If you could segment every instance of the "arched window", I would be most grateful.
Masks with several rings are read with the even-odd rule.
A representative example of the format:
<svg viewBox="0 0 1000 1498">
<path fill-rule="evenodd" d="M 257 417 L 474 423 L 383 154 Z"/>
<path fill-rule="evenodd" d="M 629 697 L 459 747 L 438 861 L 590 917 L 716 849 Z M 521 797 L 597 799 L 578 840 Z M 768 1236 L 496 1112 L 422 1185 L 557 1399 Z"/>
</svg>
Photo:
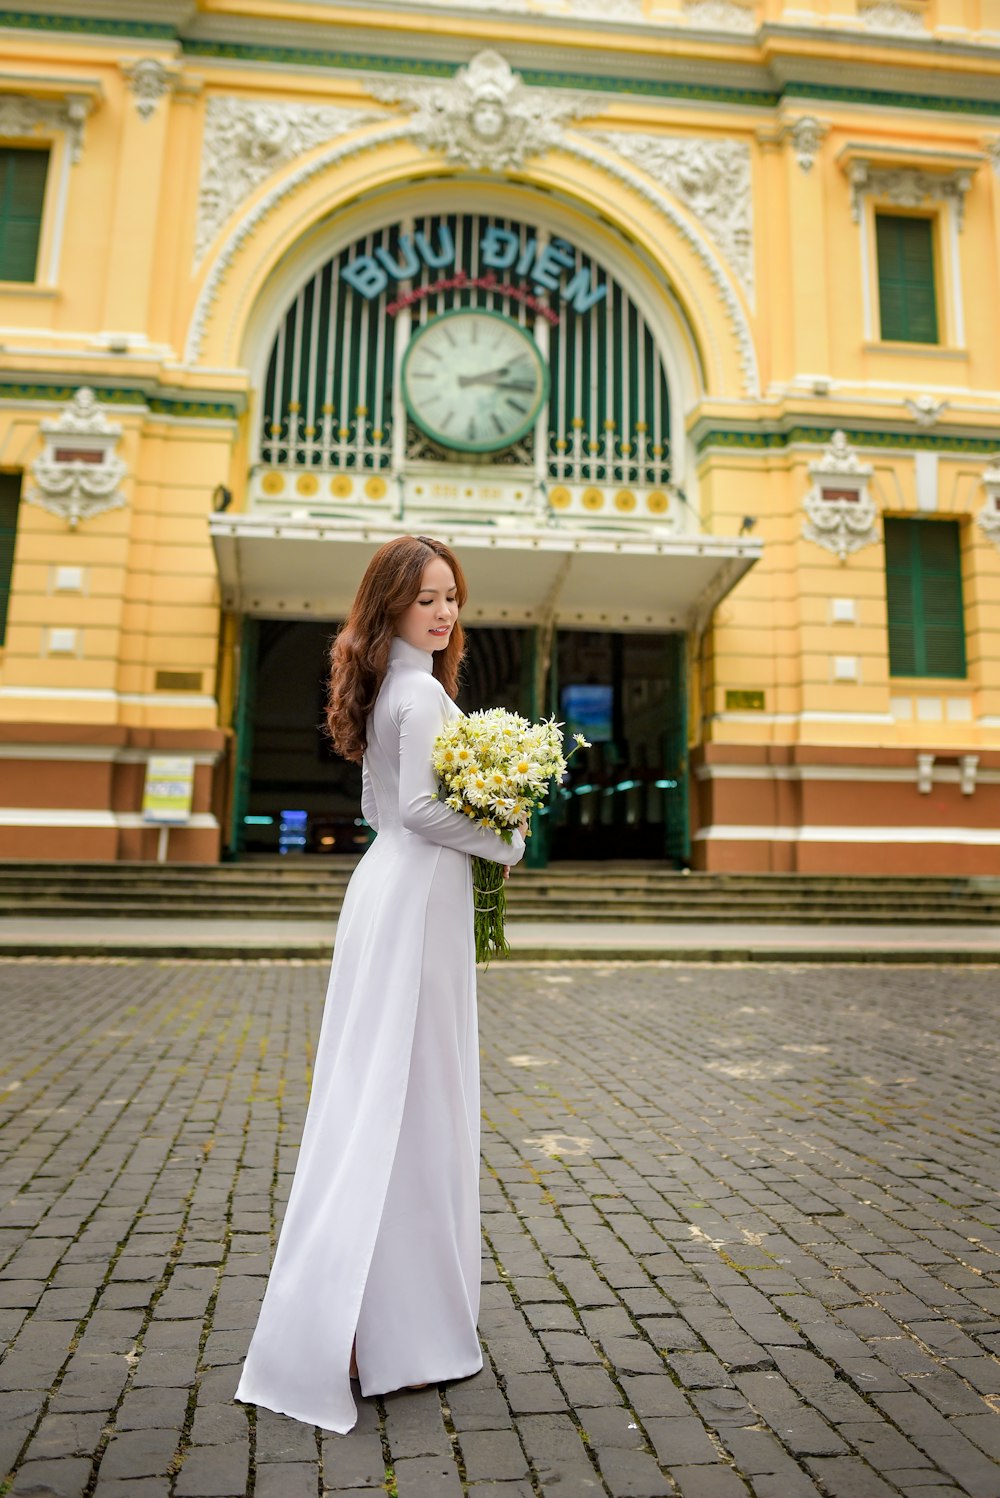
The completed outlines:
<svg viewBox="0 0 1000 1498">
<path fill-rule="evenodd" d="M 330 259 L 302 286 L 284 314 L 271 350 L 261 400 L 257 456 L 278 487 L 281 470 L 298 472 L 298 493 L 311 493 L 314 477 L 330 473 L 335 497 L 337 473 L 374 475 L 470 457 L 431 440 L 408 419 L 400 390 L 400 366 L 410 337 L 434 318 L 459 308 L 479 308 L 502 315 L 532 335 L 549 371 L 548 397 L 532 430 L 510 446 L 477 456 L 480 462 L 528 470 L 549 483 L 619 483 L 658 488 L 670 479 L 668 379 L 654 337 L 637 305 L 610 271 L 567 239 L 510 218 L 471 213 L 427 216 L 372 232 Z"/>
</svg>

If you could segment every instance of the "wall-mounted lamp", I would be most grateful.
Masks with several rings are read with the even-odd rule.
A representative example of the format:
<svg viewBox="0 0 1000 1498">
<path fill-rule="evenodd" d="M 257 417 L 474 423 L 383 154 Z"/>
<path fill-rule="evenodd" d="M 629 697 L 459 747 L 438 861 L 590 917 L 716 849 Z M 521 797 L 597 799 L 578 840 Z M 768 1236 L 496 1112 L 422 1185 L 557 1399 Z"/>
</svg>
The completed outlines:
<svg viewBox="0 0 1000 1498">
<path fill-rule="evenodd" d="M 214 490 L 212 496 L 212 504 L 213 510 L 217 513 L 221 513 L 228 509 L 232 501 L 232 491 L 224 485 L 218 484 Z"/>
<path fill-rule="evenodd" d="M 749 516 L 745 516 L 742 521 L 739 532 L 739 536 L 747 535 L 753 531 L 757 523 L 756 517 Z"/>
</svg>

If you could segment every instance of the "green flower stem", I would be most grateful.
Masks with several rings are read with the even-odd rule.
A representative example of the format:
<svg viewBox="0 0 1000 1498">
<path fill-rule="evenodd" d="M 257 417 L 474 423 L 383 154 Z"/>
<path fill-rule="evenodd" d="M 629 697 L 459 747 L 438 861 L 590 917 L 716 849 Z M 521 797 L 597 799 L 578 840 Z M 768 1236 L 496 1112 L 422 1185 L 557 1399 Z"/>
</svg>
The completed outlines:
<svg viewBox="0 0 1000 1498">
<path fill-rule="evenodd" d="M 488 963 L 493 956 L 509 956 L 510 948 L 505 936 L 506 894 L 502 865 L 491 860 L 482 859 L 474 856 L 472 860 L 476 961 Z"/>
</svg>

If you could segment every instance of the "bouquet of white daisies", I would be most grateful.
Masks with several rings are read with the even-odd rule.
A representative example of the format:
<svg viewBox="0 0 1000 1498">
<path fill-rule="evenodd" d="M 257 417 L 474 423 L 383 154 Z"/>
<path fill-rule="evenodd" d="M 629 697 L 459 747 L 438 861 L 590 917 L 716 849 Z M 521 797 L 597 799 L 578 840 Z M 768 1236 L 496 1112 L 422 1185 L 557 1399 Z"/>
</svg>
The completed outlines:
<svg viewBox="0 0 1000 1498">
<path fill-rule="evenodd" d="M 523 819 L 528 823 L 528 837 L 532 813 L 546 801 L 551 784 L 561 781 L 569 756 L 563 753 L 562 725 L 551 719 L 535 724 L 518 715 L 501 709 L 474 712 L 451 721 L 436 738 L 431 759 L 440 784 L 437 795 L 448 807 L 469 817 L 479 826 L 497 831 L 504 842 L 511 844 L 513 831 Z M 473 861 L 476 961 L 510 953 L 504 932 L 506 905 L 502 865 L 476 856 Z M 582 734 L 575 734 L 575 748 L 590 746 Z"/>
</svg>

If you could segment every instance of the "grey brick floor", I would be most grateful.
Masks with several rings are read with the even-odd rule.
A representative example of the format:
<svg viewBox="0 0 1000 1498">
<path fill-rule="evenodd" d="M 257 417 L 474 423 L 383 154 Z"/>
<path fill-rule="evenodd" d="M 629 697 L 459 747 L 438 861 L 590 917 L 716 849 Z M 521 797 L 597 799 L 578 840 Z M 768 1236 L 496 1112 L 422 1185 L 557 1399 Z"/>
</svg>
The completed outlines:
<svg viewBox="0 0 1000 1498">
<path fill-rule="evenodd" d="M 484 1373 L 464 1383 L 362 1403 L 357 1431 L 340 1438 L 231 1403 L 293 1166 L 326 976 L 324 964 L 28 960 L 0 963 L 0 1203 L 0 1330 L 10 1350 L 0 1371 L 0 1491 L 21 1498 L 206 1498 L 397 1494 L 397 1498 L 526 1498 L 526 1494 L 790 1498 L 800 1495 L 1000 1498 L 1000 971 L 994 968 L 621 965 L 494 966 L 480 983 L 484 1072 Z"/>
</svg>

